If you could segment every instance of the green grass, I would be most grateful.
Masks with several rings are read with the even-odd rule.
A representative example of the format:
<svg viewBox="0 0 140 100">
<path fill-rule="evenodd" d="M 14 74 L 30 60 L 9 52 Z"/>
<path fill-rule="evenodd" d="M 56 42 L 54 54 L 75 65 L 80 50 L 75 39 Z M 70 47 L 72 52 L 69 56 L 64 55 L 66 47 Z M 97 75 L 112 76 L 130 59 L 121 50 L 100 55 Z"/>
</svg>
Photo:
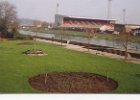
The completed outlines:
<svg viewBox="0 0 140 100">
<path fill-rule="evenodd" d="M 0 93 L 40 93 L 40 91 L 34 89 L 29 85 L 28 80 L 29 78 L 33 76 L 41 73 L 54 72 L 87 72 L 100 74 L 106 76 L 108 72 L 109 77 L 117 81 L 119 85 L 119 87 L 111 93 L 140 93 L 140 65 L 126 62 L 124 61 L 113 59 L 107 57 L 103 57 L 95 55 L 91 55 L 86 53 L 83 53 L 66 49 L 62 48 L 59 46 L 40 42 L 36 42 L 36 48 L 41 49 L 48 54 L 47 56 L 39 57 L 35 57 L 23 55 L 22 52 L 33 48 L 33 45 L 19 45 L 17 44 L 25 41 L 4 40 L 6 41 L 1 42 L 0 45 Z"/>
</svg>

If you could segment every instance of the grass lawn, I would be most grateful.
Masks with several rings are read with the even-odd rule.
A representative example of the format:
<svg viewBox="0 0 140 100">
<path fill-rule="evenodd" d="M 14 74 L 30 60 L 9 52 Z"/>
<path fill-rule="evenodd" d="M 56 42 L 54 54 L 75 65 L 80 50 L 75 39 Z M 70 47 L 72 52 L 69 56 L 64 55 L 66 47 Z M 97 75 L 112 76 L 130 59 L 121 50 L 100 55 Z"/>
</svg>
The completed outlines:
<svg viewBox="0 0 140 100">
<path fill-rule="evenodd" d="M 56 45 L 39 42 L 36 43 L 36 48 L 41 49 L 47 53 L 49 54 L 47 56 L 39 57 L 35 57 L 23 55 L 22 52 L 33 48 L 33 45 L 19 45 L 18 43 L 24 42 L 25 41 L 6 40 L 2 42 L 0 42 L 0 93 L 41 93 L 41 92 L 31 87 L 28 82 L 28 78 L 41 73 L 54 72 L 87 72 L 100 74 L 106 76 L 108 72 L 109 77 L 117 81 L 119 85 L 117 89 L 112 92 L 113 93 L 140 93 L 140 65 L 126 62 L 124 61 L 117 60 L 106 57 L 101 57 L 96 55 L 92 55 L 75 51 L 70 50 L 59 47 L 61 46 Z"/>
</svg>

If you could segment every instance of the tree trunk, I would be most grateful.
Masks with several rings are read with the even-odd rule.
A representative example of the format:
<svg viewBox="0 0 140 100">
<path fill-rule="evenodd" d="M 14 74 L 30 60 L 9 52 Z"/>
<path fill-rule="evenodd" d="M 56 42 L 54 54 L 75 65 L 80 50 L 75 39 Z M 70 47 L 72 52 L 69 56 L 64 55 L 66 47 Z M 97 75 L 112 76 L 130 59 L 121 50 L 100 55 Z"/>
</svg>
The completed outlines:
<svg viewBox="0 0 140 100">
<path fill-rule="evenodd" d="M 45 85 L 47 82 L 47 72 L 45 75 Z"/>
<path fill-rule="evenodd" d="M 125 46 L 125 60 L 127 60 L 128 56 L 128 41 L 126 41 Z"/>
<path fill-rule="evenodd" d="M 62 33 L 61 35 L 61 48 L 62 46 Z"/>
<path fill-rule="evenodd" d="M 90 43 L 90 35 L 89 33 L 88 40 L 88 51 L 89 53 Z"/>
</svg>

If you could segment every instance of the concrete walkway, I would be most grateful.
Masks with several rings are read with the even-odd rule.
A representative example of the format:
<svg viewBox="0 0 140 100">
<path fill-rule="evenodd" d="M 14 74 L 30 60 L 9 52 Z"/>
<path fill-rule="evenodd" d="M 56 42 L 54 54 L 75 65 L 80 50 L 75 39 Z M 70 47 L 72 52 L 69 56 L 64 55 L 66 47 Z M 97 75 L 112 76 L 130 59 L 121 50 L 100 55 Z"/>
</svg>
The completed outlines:
<svg viewBox="0 0 140 100">
<path fill-rule="evenodd" d="M 124 56 L 122 56 L 114 54 L 103 52 L 95 50 L 84 48 L 84 46 L 81 46 L 72 44 L 62 43 L 62 44 L 59 42 L 53 41 L 42 39 L 36 39 L 34 40 L 39 41 L 53 44 L 62 45 L 62 47 L 68 49 L 77 51 L 82 52 L 83 52 L 87 53 L 101 56 L 105 56 L 116 59 L 123 60 L 124 60 Z M 129 57 L 127 61 L 128 62 L 137 63 L 135 64 L 140 64 L 140 59 L 132 58 Z"/>
</svg>

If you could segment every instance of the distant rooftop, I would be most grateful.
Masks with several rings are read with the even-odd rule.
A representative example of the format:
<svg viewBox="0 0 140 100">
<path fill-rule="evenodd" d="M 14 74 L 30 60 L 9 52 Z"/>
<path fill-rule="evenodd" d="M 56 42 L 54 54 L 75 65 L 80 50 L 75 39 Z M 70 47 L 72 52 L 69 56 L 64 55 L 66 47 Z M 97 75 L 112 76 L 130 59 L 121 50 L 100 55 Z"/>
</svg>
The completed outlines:
<svg viewBox="0 0 140 100">
<path fill-rule="evenodd" d="M 140 25 L 136 24 L 128 24 L 117 23 L 115 23 L 119 25 L 123 25 L 134 26 L 140 26 Z"/>
<path fill-rule="evenodd" d="M 118 21 L 115 19 L 108 19 L 98 18 L 86 17 L 81 16 L 83 17 L 76 16 L 72 16 L 64 15 L 56 14 L 56 16 L 59 16 L 69 18 L 82 19 L 97 20 L 101 20 L 108 21 Z"/>
</svg>

